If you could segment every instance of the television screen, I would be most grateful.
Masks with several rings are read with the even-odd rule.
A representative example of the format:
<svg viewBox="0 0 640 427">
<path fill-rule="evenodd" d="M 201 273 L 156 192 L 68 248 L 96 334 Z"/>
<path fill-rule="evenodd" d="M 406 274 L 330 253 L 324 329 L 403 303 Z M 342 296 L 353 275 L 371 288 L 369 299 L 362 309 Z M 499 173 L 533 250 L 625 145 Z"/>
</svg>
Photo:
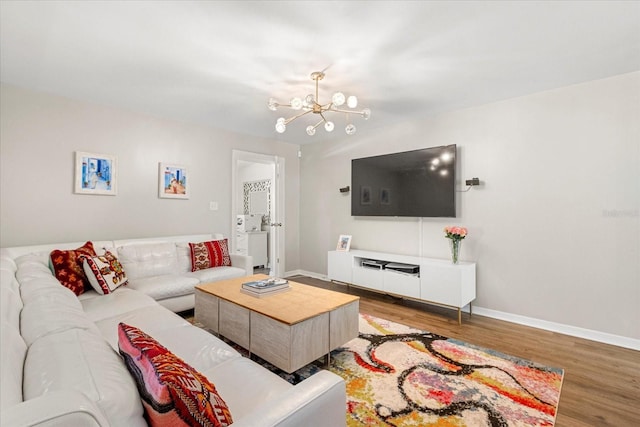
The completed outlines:
<svg viewBox="0 0 640 427">
<path fill-rule="evenodd" d="M 357 159 L 352 159 L 352 188 L 351 211 L 352 216 L 446 217 L 456 217 L 455 194 L 456 145 L 450 145 Z"/>
</svg>

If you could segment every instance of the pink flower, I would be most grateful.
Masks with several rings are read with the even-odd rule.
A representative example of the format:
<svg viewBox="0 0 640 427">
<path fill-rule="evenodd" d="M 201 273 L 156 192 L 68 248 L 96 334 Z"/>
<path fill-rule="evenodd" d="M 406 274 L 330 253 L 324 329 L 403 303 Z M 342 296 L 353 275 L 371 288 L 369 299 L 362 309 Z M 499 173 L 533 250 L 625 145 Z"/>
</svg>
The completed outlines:
<svg viewBox="0 0 640 427">
<path fill-rule="evenodd" d="M 455 240 L 460 240 L 465 238 L 468 233 L 468 232 L 467 228 L 463 227 L 452 226 L 448 226 L 444 228 L 444 229 L 446 236 L 444 237 L 449 238 Z"/>
</svg>

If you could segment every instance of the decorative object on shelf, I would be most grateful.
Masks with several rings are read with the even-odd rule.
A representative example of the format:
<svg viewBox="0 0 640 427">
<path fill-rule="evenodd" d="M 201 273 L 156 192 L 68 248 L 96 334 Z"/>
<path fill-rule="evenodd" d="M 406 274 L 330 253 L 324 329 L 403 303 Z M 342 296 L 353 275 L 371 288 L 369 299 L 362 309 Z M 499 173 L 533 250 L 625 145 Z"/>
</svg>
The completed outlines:
<svg viewBox="0 0 640 427">
<path fill-rule="evenodd" d="M 346 113 L 347 123 L 344 131 L 349 135 L 355 134 L 356 130 L 355 125 L 349 121 L 349 114 L 355 114 L 360 115 L 366 120 L 370 119 L 371 111 L 367 107 L 359 111 L 354 109 L 357 107 L 358 101 L 354 95 L 347 97 L 341 92 L 337 92 L 332 95 L 331 102 L 320 104 L 318 86 L 319 81 L 323 79 L 325 75 L 322 71 L 311 72 L 311 79 L 315 81 L 315 96 L 312 94 L 307 95 L 304 99 L 297 97 L 292 98 L 289 104 L 280 104 L 274 98 L 270 98 L 268 102 L 268 108 L 275 112 L 279 106 L 288 107 L 296 111 L 302 111 L 287 119 L 283 117 L 278 118 L 276 123 L 275 128 L 278 133 L 284 133 L 288 124 L 298 118 L 311 113 L 319 115 L 321 119 L 317 124 L 307 126 L 306 131 L 309 136 L 313 136 L 320 125 L 324 124 L 325 131 L 332 132 L 335 126 L 334 123 L 326 118 L 325 114 L 331 112 Z M 349 109 L 340 108 L 345 104 Z"/>
<path fill-rule="evenodd" d="M 349 251 L 352 237 L 351 235 L 340 235 L 338 241 L 337 247 L 336 251 Z"/>
<path fill-rule="evenodd" d="M 452 260 L 452 263 L 457 264 L 459 259 L 459 254 L 461 243 L 468 233 L 467 228 L 463 227 L 448 226 L 444 228 L 446 238 L 450 239 L 450 244 Z"/>
<path fill-rule="evenodd" d="M 75 151 L 75 193 L 80 194 L 109 195 L 116 195 L 117 190 L 116 171 L 116 156 Z"/>
<path fill-rule="evenodd" d="M 187 181 L 187 168 L 183 165 L 163 163 L 159 163 L 159 198 L 189 199 L 189 190 L 190 188 Z"/>
</svg>

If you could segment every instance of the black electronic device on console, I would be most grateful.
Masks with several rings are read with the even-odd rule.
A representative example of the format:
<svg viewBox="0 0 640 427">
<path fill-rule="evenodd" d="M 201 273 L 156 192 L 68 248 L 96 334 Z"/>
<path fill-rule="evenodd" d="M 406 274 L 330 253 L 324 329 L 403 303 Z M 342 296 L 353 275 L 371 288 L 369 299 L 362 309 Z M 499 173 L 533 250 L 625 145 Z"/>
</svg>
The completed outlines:
<svg viewBox="0 0 640 427">
<path fill-rule="evenodd" d="M 393 263 L 389 262 L 383 267 L 387 270 L 390 270 L 408 274 L 417 274 L 421 271 L 418 265 L 407 264 L 397 263 Z"/>
<path fill-rule="evenodd" d="M 361 265 L 362 267 L 371 268 L 382 270 L 388 263 L 387 261 L 372 260 L 370 259 L 366 259 L 362 260 Z"/>
</svg>

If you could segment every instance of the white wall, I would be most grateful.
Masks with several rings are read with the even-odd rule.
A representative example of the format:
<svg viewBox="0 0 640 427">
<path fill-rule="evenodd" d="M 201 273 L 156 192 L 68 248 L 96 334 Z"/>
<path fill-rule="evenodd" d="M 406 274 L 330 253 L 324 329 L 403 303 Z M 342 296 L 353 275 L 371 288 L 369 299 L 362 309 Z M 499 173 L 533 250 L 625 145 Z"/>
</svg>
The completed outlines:
<svg viewBox="0 0 640 427">
<path fill-rule="evenodd" d="M 477 299 L 473 305 L 488 309 L 640 340 L 640 87 L 640 72 L 558 89 L 406 123 L 391 124 L 382 131 L 368 132 L 366 123 L 360 124 L 356 136 L 337 138 L 330 142 L 302 146 L 301 183 L 301 269 L 326 275 L 326 251 L 334 249 L 339 234 L 353 234 L 352 248 L 447 258 L 449 249 L 442 227 L 455 224 L 468 226 L 470 233 L 462 245 L 462 259 L 477 261 Z M 454 219 L 431 219 L 395 218 L 350 217 L 350 196 L 339 193 L 338 189 L 350 184 L 350 162 L 353 158 L 448 144 L 458 144 L 458 181 L 462 190 L 465 178 L 479 177 L 484 185 L 458 195 L 458 217 Z"/>
<path fill-rule="evenodd" d="M 3 84 L 1 88 L 0 145 L 0 243 L 1 247 L 50 243 L 218 232 L 229 236 L 231 224 L 231 150 L 235 149 L 285 157 L 287 164 L 285 182 L 286 202 L 286 217 L 297 219 L 287 222 L 287 235 L 297 237 L 287 240 L 287 269 L 297 269 L 299 260 L 297 243 L 298 221 L 299 161 L 297 157 L 298 146 L 239 135 L 212 128 L 172 121 L 27 90 Z M 118 196 L 77 195 L 73 193 L 74 151 L 85 151 L 116 155 L 118 163 Z M 191 195 L 188 200 L 158 199 L 158 162 L 180 163 L 188 166 Z M 209 211 L 209 201 L 218 201 L 219 211 Z"/>
</svg>

